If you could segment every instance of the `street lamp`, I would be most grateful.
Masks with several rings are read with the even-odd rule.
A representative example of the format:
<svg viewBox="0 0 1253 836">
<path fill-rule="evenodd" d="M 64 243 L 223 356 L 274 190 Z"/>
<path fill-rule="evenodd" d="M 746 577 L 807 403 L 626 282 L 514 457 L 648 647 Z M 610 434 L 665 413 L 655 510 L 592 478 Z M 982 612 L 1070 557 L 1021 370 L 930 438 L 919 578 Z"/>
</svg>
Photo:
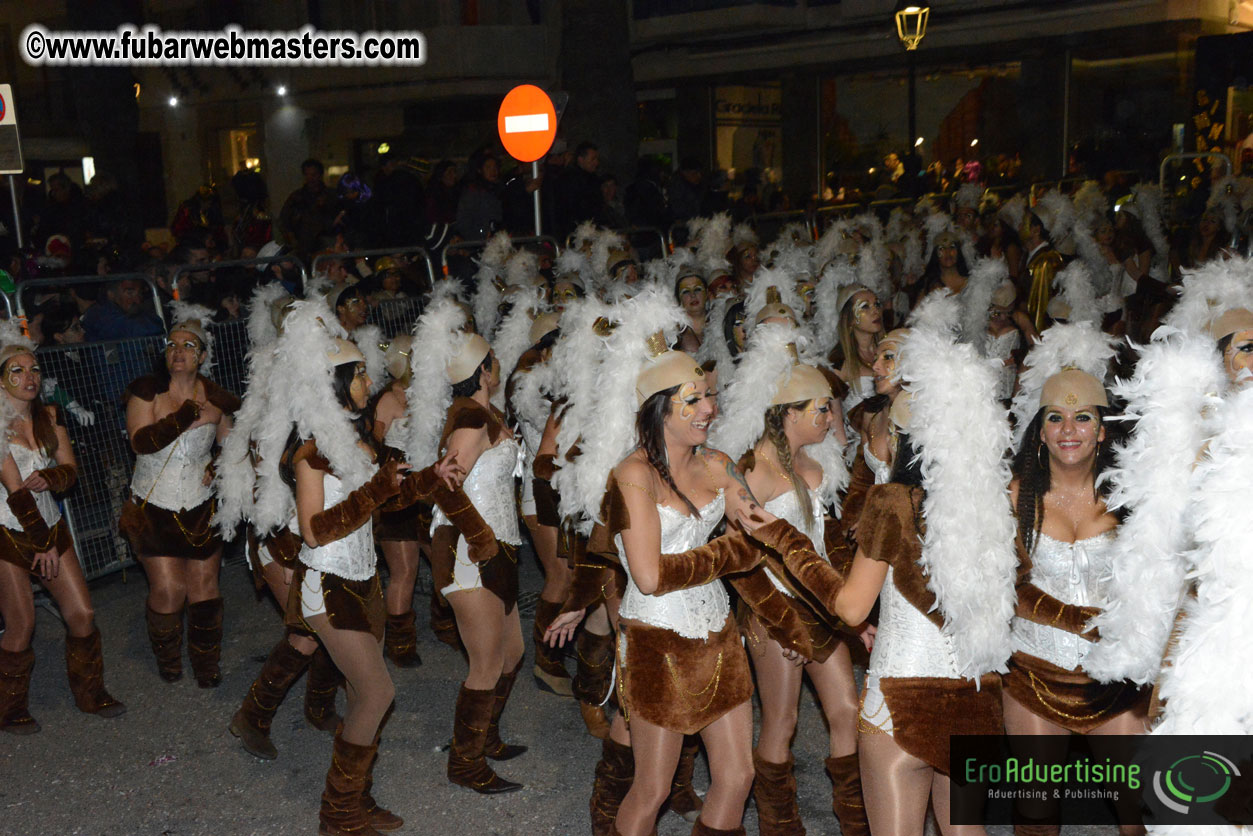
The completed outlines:
<svg viewBox="0 0 1253 836">
<path fill-rule="evenodd" d="M 906 48 L 908 61 L 908 136 L 916 138 L 916 79 L 915 52 L 925 35 L 929 17 L 930 7 L 907 0 L 899 0 L 894 16 L 898 38 Z"/>
</svg>

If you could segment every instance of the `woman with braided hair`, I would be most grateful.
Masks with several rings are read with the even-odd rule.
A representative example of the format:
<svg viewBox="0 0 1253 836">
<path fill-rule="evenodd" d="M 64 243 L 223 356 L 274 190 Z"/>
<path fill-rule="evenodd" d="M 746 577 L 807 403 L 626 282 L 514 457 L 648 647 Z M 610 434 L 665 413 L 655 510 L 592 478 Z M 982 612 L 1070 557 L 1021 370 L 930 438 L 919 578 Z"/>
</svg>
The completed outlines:
<svg viewBox="0 0 1253 836">
<path fill-rule="evenodd" d="M 182 305 L 165 341 L 164 363 L 157 374 L 132 381 L 124 396 L 127 430 L 136 458 L 129 498 L 123 506 L 119 526 L 143 566 L 148 580 L 147 625 L 160 676 L 169 683 L 182 677 L 183 609 L 187 611 L 188 653 L 199 687 L 216 688 L 221 682 L 220 665 L 223 604 L 219 589 L 222 538 L 212 522 L 215 506 L 212 487 L 213 448 L 230 432 L 232 415 L 240 406 L 239 398 L 202 375 L 212 364 L 212 339 L 203 324 L 211 320 L 209 310 L 196 306 Z"/>
<path fill-rule="evenodd" d="M 60 409 L 44 405 L 40 397 L 41 372 L 30 341 L 12 335 L 0 347 L 0 420 L 4 420 L 0 481 L 6 501 L 0 508 L 0 612 L 6 628 L 0 642 L 0 729 L 13 734 L 33 734 L 41 729 L 27 709 L 27 694 L 35 656 L 30 646 L 35 624 L 31 577 L 38 578 L 56 603 L 66 626 L 66 664 L 70 687 L 79 710 L 110 718 L 124 714 L 127 708 L 104 689 L 101 633 L 96 625 L 87 586 L 68 530 L 53 495 L 70 491 L 77 478 L 75 459 Z"/>
</svg>

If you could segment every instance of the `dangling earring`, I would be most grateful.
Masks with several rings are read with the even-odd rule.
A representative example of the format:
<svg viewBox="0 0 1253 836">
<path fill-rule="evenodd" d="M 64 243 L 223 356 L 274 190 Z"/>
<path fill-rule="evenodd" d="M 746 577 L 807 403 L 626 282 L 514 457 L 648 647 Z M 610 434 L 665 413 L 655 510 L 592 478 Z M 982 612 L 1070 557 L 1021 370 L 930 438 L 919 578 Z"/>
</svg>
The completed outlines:
<svg viewBox="0 0 1253 836">
<path fill-rule="evenodd" d="M 1037 460 L 1038 464 L 1041 469 L 1047 469 L 1047 461 L 1043 457 L 1046 451 L 1046 446 L 1042 441 L 1037 448 Z"/>
</svg>

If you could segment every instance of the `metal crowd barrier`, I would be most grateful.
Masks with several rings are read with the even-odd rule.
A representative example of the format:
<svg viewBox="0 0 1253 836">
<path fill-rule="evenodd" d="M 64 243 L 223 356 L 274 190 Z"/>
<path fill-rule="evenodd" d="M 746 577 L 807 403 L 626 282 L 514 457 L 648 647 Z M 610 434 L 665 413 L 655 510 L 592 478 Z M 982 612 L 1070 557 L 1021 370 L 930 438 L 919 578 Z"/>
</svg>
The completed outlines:
<svg viewBox="0 0 1253 836">
<path fill-rule="evenodd" d="M 815 238 L 820 238 L 832 224 L 847 217 L 851 217 L 861 212 L 862 208 L 860 204 L 846 203 L 819 207 L 814 213 L 812 222 Z"/>
<path fill-rule="evenodd" d="M 67 290 L 73 285 L 96 284 L 106 285 L 128 280 L 140 282 L 146 285 L 150 291 L 155 315 L 164 322 L 164 313 L 159 292 L 151 277 L 142 273 L 127 273 L 123 274 L 77 276 L 31 279 L 20 282 L 15 290 L 16 312 L 21 317 L 25 317 L 27 308 L 25 300 L 29 291 L 39 288 L 52 288 Z"/>
<path fill-rule="evenodd" d="M 251 288 L 262 279 L 270 281 L 269 267 L 290 263 L 299 269 L 301 282 L 298 295 L 303 295 L 303 289 L 307 283 L 309 274 L 304 264 L 295 255 L 288 255 L 221 261 L 176 266 L 170 277 L 171 287 L 178 288 L 181 276 L 191 276 L 194 285 L 196 281 L 195 276 L 202 274 L 213 274 L 230 271 L 235 273 L 247 287 L 240 289 L 243 296 L 240 303 L 246 303 Z"/>
<path fill-rule="evenodd" d="M 402 256 L 419 255 L 424 265 L 430 283 L 433 287 L 437 277 L 433 262 L 426 248 L 419 246 L 383 248 L 377 249 L 320 254 L 314 258 L 311 267 L 312 274 L 317 276 L 320 265 L 328 261 L 356 260 L 362 258 L 378 258 L 388 256 Z"/>
<path fill-rule="evenodd" d="M 367 315 L 367 323 L 379 325 L 385 339 L 389 340 L 397 335 L 411 333 L 418 317 L 423 309 L 422 300 L 417 298 L 398 298 L 383 300 L 371 307 Z"/>
<path fill-rule="evenodd" d="M 441 266 L 444 276 L 449 274 L 449 257 L 451 253 L 458 253 L 464 258 L 472 258 L 472 254 L 482 250 L 487 246 L 489 240 L 466 240 L 448 244 L 444 249 L 441 255 Z M 530 236 L 512 237 L 511 242 L 515 247 L 527 244 L 548 243 L 552 245 L 555 254 L 560 254 L 563 248 L 557 239 L 548 235 Z"/>
</svg>

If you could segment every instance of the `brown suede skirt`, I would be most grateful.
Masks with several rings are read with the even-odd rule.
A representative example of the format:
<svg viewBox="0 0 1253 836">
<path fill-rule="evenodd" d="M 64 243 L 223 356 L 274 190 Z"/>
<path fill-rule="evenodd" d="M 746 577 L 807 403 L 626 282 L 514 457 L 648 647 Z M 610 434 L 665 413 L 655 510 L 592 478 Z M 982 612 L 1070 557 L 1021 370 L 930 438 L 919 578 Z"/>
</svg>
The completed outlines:
<svg viewBox="0 0 1253 836">
<path fill-rule="evenodd" d="M 956 735 L 999 735 L 1003 733 L 1002 692 L 1000 675 L 988 674 L 982 677 L 977 691 L 974 682 L 964 679 L 924 678 L 879 678 L 880 688 L 891 716 L 893 739 L 908 753 L 922 760 L 942 774 L 949 775 L 950 737 Z"/>
<path fill-rule="evenodd" d="M 3 527 L 3 533 L 0 537 L 0 559 L 28 571 L 32 571 L 32 565 L 36 552 L 35 546 L 24 531 Z M 72 536 L 64 516 L 52 527 L 50 542 L 55 545 L 58 555 L 62 555 L 74 546 Z"/>
<path fill-rule="evenodd" d="M 294 570 L 299 562 L 299 553 L 303 543 L 299 535 L 289 529 L 284 528 L 264 539 L 259 539 L 251 526 L 248 526 L 246 550 L 255 585 L 260 589 L 265 583 L 263 572 L 266 563 L 272 562 L 288 570 Z"/>
<path fill-rule="evenodd" d="M 166 510 L 131 496 L 123 505 L 118 527 L 138 557 L 169 556 L 200 560 L 210 558 L 222 548 L 222 541 L 216 527 L 211 525 L 216 503 L 211 499 L 192 509 L 177 512 Z"/>
<path fill-rule="evenodd" d="M 533 478 L 532 484 L 535 503 L 537 520 L 540 525 L 552 527 L 561 527 L 561 518 L 559 510 L 559 497 L 548 480 L 537 478 Z"/>
<path fill-rule="evenodd" d="M 375 540 L 379 542 L 388 541 L 414 541 L 428 545 L 431 540 L 429 533 L 432 516 L 432 506 L 426 503 L 415 503 L 407 507 L 396 511 L 380 511 L 375 515 L 373 529 Z"/>
<path fill-rule="evenodd" d="M 787 622 L 789 626 L 798 631 L 800 635 L 787 637 L 786 643 L 781 636 L 774 635 L 770 625 L 755 613 L 742 598 L 737 602 L 735 614 L 742 633 L 747 641 L 754 644 L 767 638 L 782 646 L 789 646 L 801 653 L 810 661 L 820 664 L 824 663 L 841 643 L 851 644 L 856 637 L 833 630 L 814 614 L 811 608 L 802 601 L 779 593 L 780 606 L 789 608 L 794 614 Z"/>
<path fill-rule="evenodd" d="M 747 655 L 734 617 L 728 616 L 724 628 L 704 640 L 685 638 L 669 630 L 627 620 L 620 621 L 617 661 L 618 698 L 628 722 L 637 717 L 656 726 L 684 734 L 694 734 L 752 697 L 753 687 Z"/>
<path fill-rule="evenodd" d="M 519 590 L 518 547 L 498 540 L 496 555 L 484 563 L 477 564 L 481 586 L 498 597 L 504 605 L 506 614 L 511 614 L 517 603 Z M 431 557 L 434 589 L 440 592 L 454 583 L 455 551 L 460 535 L 454 526 L 440 526 L 432 536 Z"/>
<path fill-rule="evenodd" d="M 377 573 L 367 580 L 351 581 L 329 573 L 322 573 L 322 589 L 327 618 L 334 629 L 371 633 L 378 642 L 384 639 L 386 614 L 381 582 Z M 305 575 L 312 570 L 300 562 L 295 569 L 286 606 L 285 624 L 289 627 L 316 633 L 315 629 L 304 619 L 301 604 L 302 586 Z"/>
<path fill-rule="evenodd" d="M 1095 681 L 1079 670 L 1068 670 L 1029 654 L 1014 651 L 1009 662 L 1009 671 L 1002 677 L 1004 690 L 1031 712 L 1074 733 L 1085 734 L 1119 714 L 1135 709 L 1146 712 L 1151 691 L 1127 681 L 1107 684 Z"/>
</svg>

